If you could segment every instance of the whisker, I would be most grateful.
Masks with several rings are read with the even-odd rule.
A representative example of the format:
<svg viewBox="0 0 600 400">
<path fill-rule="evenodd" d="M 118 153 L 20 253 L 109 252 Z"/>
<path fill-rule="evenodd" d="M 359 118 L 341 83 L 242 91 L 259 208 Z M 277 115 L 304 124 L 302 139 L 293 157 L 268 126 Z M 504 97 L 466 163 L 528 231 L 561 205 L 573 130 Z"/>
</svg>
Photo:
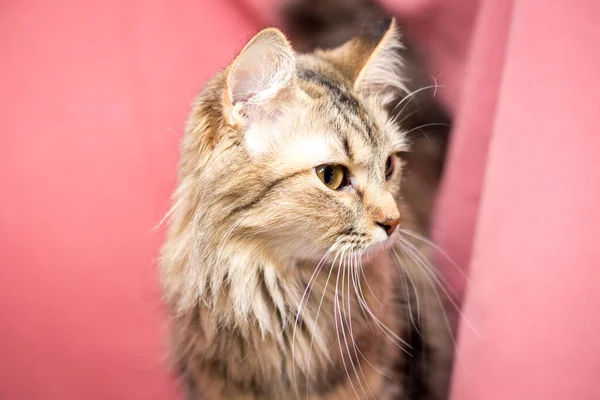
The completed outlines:
<svg viewBox="0 0 600 400">
<path fill-rule="evenodd" d="M 296 373 L 295 369 L 296 363 L 295 353 L 296 335 L 299 318 L 301 314 L 304 301 L 308 292 L 308 297 L 312 291 L 312 286 L 314 286 L 314 282 L 321 270 L 324 262 L 333 249 L 336 243 L 334 243 L 327 251 L 315 268 L 301 299 L 295 320 L 292 338 L 292 377 L 296 398 L 299 399 L 296 377 Z M 314 331 L 316 328 L 316 323 L 318 319 L 318 310 L 317 312 L 315 324 L 313 328 L 313 338 L 314 336 Z M 307 366 L 307 372 L 310 365 L 310 357 Z M 326 290 L 329 279 L 328 278 L 324 291 Z M 307 297 L 304 306 L 309 301 Z M 312 338 L 311 340 L 311 349 L 312 347 Z"/>
<path fill-rule="evenodd" d="M 409 253 L 413 255 L 412 259 L 418 263 L 428 275 L 432 277 L 459 315 L 471 328 L 475 332 L 479 334 L 477 330 L 464 315 L 455 301 L 446 288 L 447 283 L 443 277 L 438 277 L 433 266 L 429 262 L 426 257 L 422 255 L 416 247 L 405 239 L 400 236 L 399 237 L 400 242 L 405 253 Z M 445 285 L 439 280 L 441 279 L 445 284 Z"/>
<path fill-rule="evenodd" d="M 425 274 L 424 275 L 429 282 L 433 289 L 434 293 L 439 300 L 441 309 L 444 310 L 443 303 L 439 297 L 438 291 L 434 283 L 435 282 L 439 288 L 446 296 L 451 303 L 456 307 L 457 307 L 453 301 L 451 297 L 447 292 L 442 283 L 437 279 L 436 275 L 432 272 L 430 267 L 425 257 L 413 246 L 409 243 L 401 239 L 400 244 L 402 251 L 414 261 L 422 270 Z M 447 318 L 445 313 L 443 313 L 444 317 Z M 430 278 L 434 278 L 433 282 Z M 451 331 L 450 326 L 449 329 Z"/>
<path fill-rule="evenodd" d="M 435 275 L 414 253 L 403 246 L 403 244 L 409 244 L 403 241 L 400 244 L 404 252 L 421 267 L 424 273 L 424 276 L 427 280 L 432 288 L 441 312 L 443 318 L 451 341 L 454 347 L 456 347 L 456 340 L 445 310 L 445 308 L 436 288 L 430 277 L 434 278 L 439 286 L 444 289 L 440 283 L 436 278 Z M 477 334 L 479 334 L 478 332 L 462 314 L 458 309 L 459 314 L 468 325 L 472 327 Z M 463 363 L 461 358 L 457 357 L 456 360 L 463 369 L 467 370 L 466 366 Z M 418 253 L 423 258 L 422 254 Z"/>
<path fill-rule="evenodd" d="M 354 335 L 352 326 L 350 323 L 350 336 L 352 340 L 354 352 L 356 359 L 359 364 L 361 374 L 364 380 L 366 386 L 372 398 L 376 398 L 370 387 L 368 381 L 366 377 L 358 356 L 360 354 L 363 359 L 377 371 L 378 371 L 369 361 L 363 354 L 360 350 L 357 343 L 354 339 Z M 351 259 L 350 268 L 348 272 L 348 284 L 347 288 L 348 292 L 348 298 L 349 320 L 352 321 L 350 302 L 351 291 L 350 288 L 350 282 L 351 280 L 356 293 L 357 288 L 355 282 L 355 272 L 357 269 L 357 256 L 356 251 L 351 251 Z M 369 319 L 365 317 L 365 319 L 371 328 L 372 330 L 372 327 Z"/>
<path fill-rule="evenodd" d="M 363 268 L 360 269 L 360 270 L 363 276 L 365 282 L 369 291 L 377 303 L 382 307 L 384 307 L 375 295 L 371 288 L 365 275 L 364 272 Z"/>
<path fill-rule="evenodd" d="M 423 124 L 413 128 L 407 131 L 402 132 L 405 134 L 408 134 L 413 132 L 413 131 L 422 129 L 423 128 L 434 126 L 442 126 L 449 127 L 450 125 L 446 123 L 426 123 L 428 124 Z"/>
<path fill-rule="evenodd" d="M 452 295 L 448 292 L 447 287 L 450 286 L 442 274 L 438 274 L 437 270 L 421 252 L 409 241 L 401 235 L 399 235 L 399 242 L 404 245 L 404 252 L 407 253 L 406 247 L 408 247 L 412 250 L 416 257 L 414 260 L 433 278 L 452 306 L 456 310 L 458 315 L 475 334 L 482 336 L 478 330 L 462 312 Z M 405 233 L 412 237 L 432 246 L 452 262 L 455 267 L 464 277 L 464 271 L 454 263 L 448 255 L 437 245 L 420 235 L 408 230 L 402 229 L 399 233 Z M 447 318 L 446 313 L 444 313 L 445 318 Z M 434 291 L 437 292 L 434 287 Z"/>
<path fill-rule="evenodd" d="M 357 297 L 360 297 L 362 294 L 358 292 L 358 287 L 357 282 L 360 278 L 359 277 L 359 273 L 358 269 L 361 267 L 358 267 L 353 270 L 353 283 Z M 359 300 L 359 304 L 361 312 L 365 320 L 368 324 L 372 332 L 373 330 L 374 333 L 374 328 L 368 315 L 362 303 Z M 358 260 L 357 256 L 355 256 L 355 260 L 356 264 L 358 264 Z"/>
<path fill-rule="evenodd" d="M 338 268 L 336 283 L 334 301 L 334 317 L 336 332 L 337 337 L 342 361 L 347 377 L 352 389 L 355 394 L 357 399 L 360 399 L 359 395 L 355 388 L 350 375 L 345 359 L 341 341 L 338 323 L 338 314 L 340 323 L 342 323 L 341 310 L 339 305 L 338 292 L 340 272 L 341 268 Z M 342 331 L 344 329 L 342 324 Z"/>
<path fill-rule="evenodd" d="M 375 371 L 388 378 L 391 379 L 393 378 L 380 370 L 369 361 L 360 350 L 357 345 L 355 348 L 361 356 Z M 361 295 L 358 291 L 358 287 L 356 281 L 358 278 L 358 268 L 356 264 L 352 274 L 352 281 L 355 292 L 358 299 Z M 374 333 L 374 329 L 361 303 L 359 302 L 360 307 L 363 312 L 363 316 L 365 317 L 365 320 L 368 324 Z M 354 260 L 357 264 L 358 262 L 356 255 Z"/>
<path fill-rule="evenodd" d="M 412 354 L 403 347 L 400 342 L 410 349 L 414 348 L 407 342 L 401 338 L 395 333 L 385 324 L 376 317 L 370 309 L 366 301 L 363 296 L 359 296 L 358 299 L 363 305 L 368 314 L 387 337 L 398 347 L 407 354 L 412 356 Z M 359 291 L 362 295 L 362 289 L 361 280 L 359 280 L 358 283 L 360 291 Z M 359 258 L 360 268 L 362 272 L 362 262 Z M 363 272 L 363 277 L 366 279 Z M 396 340 L 391 337 L 393 336 Z M 397 339 L 400 343 L 396 341 Z"/>
<path fill-rule="evenodd" d="M 363 386 L 357 370 L 355 366 L 354 360 L 351 355 L 345 328 L 343 323 L 344 319 L 349 330 L 349 335 L 351 338 L 353 345 L 356 346 L 352 334 L 352 328 L 351 321 L 349 318 L 349 314 L 346 314 L 344 294 L 345 284 L 345 278 L 346 272 L 352 251 L 351 249 L 348 257 L 344 259 L 344 262 L 342 268 L 342 284 L 341 291 L 342 299 L 341 304 L 342 306 L 343 320 L 341 320 L 342 332 L 347 351 L 349 361 L 351 365 L 361 389 L 366 398 L 368 397 L 365 390 Z M 350 310 L 350 296 L 348 293 L 348 313 Z M 359 358 L 356 356 L 357 362 Z M 361 371 L 362 373 L 362 366 Z M 349 285 L 349 279 L 348 282 Z M 364 378 L 364 372 L 363 375 Z"/>
<path fill-rule="evenodd" d="M 422 109 L 418 108 L 406 115 L 403 115 L 401 113 L 399 113 L 393 117 L 392 122 L 392 123 L 396 125 L 401 126 L 402 123 L 409 118 L 420 111 Z M 398 119 L 401 115 L 402 115 L 402 118 L 399 122 Z"/>
<path fill-rule="evenodd" d="M 394 248 L 392 248 L 393 254 L 400 265 L 400 272 L 404 285 L 406 296 L 409 316 L 412 324 L 417 333 L 421 335 L 418 325 L 413 318 L 411 300 L 410 301 L 411 296 L 409 292 L 407 280 L 407 275 L 409 275 L 409 271 L 404 265 L 400 257 Z M 420 323 L 420 308 L 419 301 L 418 292 L 412 278 L 409 278 L 413 287 L 413 291 L 415 295 L 417 312 L 417 319 Z"/>
<path fill-rule="evenodd" d="M 326 293 L 330 278 L 334 268 L 336 259 L 340 253 L 340 249 L 338 249 L 335 255 L 331 265 L 330 271 L 326 280 L 322 295 L 318 306 L 310 342 L 306 368 L 306 381 L 307 399 L 309 392 L 309 386 L 310 388 L 309 382 L 308 375 L 310 367 L 310 363 L 315 333 L 318 323 L 318 319 L 320 314 L 320 310 Z"/>
<path fill-rule="evenodd" d="M 433 242 L 421 235 L 417 233 L 407 229 L 399 229 L 398 232 L 403 233 L 423 242 L 433 248 L 447 260 L 457 271 L 463 278 L 468 279 L 468 278 L 463 268 L 462 268 L 439 246 Z"/>
<path fill-rule="evenodd" d="M 436 94 L 437 88 L 441 86 L 436 84 L 434 85 L 429 85 L 418 89 L 410 93 L 399 101 L 398 103 L 393 109 L 390 114 L 393 114 L 396 110 L 402 103 L 407 102 L 404 106 L 397 115 L 401 115 L 405 109 L 408 104 L 408 99 L 420 92 L 430 89 L 434 89 Z"/>
<path fill-rule="evenodd" d="M 450 339 L 454 347 L 456 347 L 456 340 L 449 320 L 442 301 L 431 279 L 432 277 L 448 298 L 449 296 L 442 285 L 436 277 L 434 272 L 430 270 L 430 268 L 423 260 L 427 261 L 423 255 L 417 250 L 417 254 L 403 246 L 403 251 L 413 259 L 422 269 L 425 277 L 431 286 L 439 306 L 445 324 L 449 334 Z M 462 319 L 476 334 L 480 335 L 478 331 L 474 327 L 466 317 L 457 309 L 459 314 Z M 457 356 L 456 361 L 461 368 L 468 372 L 468 371 L 461 358 Z M 411 244 L 403 240 L 404 244 L 408 244 L 414 248 Z"/>
</svg>

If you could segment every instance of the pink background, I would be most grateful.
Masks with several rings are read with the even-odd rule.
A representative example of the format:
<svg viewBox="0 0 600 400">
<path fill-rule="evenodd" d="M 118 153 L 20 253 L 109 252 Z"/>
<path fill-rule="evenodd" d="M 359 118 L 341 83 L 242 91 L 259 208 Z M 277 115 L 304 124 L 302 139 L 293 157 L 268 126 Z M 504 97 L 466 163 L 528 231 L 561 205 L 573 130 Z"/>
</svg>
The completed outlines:
<svg viewBox="0 0 600 400">
<path fill-rule="evenodd" d="M 190 101 L 215 69 L 225 66 L 259 27 L 274 17 L 267 1 L 200 0 L 172 3 L 160 0 L 84 2 L 70 0 L 2 1 L 0 24 L 0 254 L 0 399 L 175 399 L 177 388 L 165 367 L 166 349 L 164 312 L 160 305 L 155 260 L 162 233 L 152 230 L 166 210 L 174 181 L 177 144 Z M 446 88 L 439 92 L 457 118 L 448 167 L 439 203 L 435 238 L 470 275 L 465 292 L 465 322 L 461 327 L 453 399 L 600 399 L 596 375 L 600 370 L 600 291 L 600 247 L 595 243 L 600 232 L 599 186 L 600 112 L 600 5 L 597 1 L 537 0 L 386 0 L 384 4 L 408 22 L 409 32 L 431 52 L 430 71 Z M 458 291 L 465 289 L 464 282 L 447 270 Z"/>
<path fill-rule="evenodd" d="M 222 0 L 182 1 L 134 1 L 108 0 L 93 2 L 65 0 L 57 1 L 3 1 L 0 16 L 0 90 L 0 188 L 0 398 L 10 400 L 65 399 L 174 399 L 174 386 L 164 366 L 166 356 L 165 321 L 159 302 L 156 261 L 161 234 L 153 231 L 167 209 L 174 182 L 178 140 L 192 99 L 209 76 L 228 62 L 259 26 L 248 11 Z"/>
</svg>

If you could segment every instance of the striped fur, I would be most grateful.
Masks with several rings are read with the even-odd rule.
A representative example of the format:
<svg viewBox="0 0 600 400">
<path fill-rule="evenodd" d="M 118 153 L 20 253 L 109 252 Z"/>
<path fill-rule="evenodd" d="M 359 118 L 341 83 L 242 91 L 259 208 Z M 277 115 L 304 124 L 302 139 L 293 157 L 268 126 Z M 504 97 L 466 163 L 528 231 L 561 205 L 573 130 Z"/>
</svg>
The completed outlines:
<svg viewBox="0 0 600 400">
<path fill-rule="evenodd" d="M 407 141 L 385 112 L 385 99 L 371 89 L 381 81 L 371 79 L 370 68 L 379 69 L 387 49 L 396 46 L 393 23 L 376 42 L 371 33 L 336 51 L 296 56 L 283 35 L 272 28 L 259 33 L 228 68 L 211 80 L 193 105 L 182 144 L 178 183 L 169 217 L 169 228 L 161 257 L 162 282 L 172 318 L 174 353 L 190 399 L 289 399 L 297 396 L 313 399 L 375 398 L 380 399 L 406 398 L 407 379 L 398 372 L 409 367 L 411 349 L 402 341 L 410 337 L 409 300 L 402 284 L 407 275 L 394 255 L 398 232 L 389 237 L 374 223 L 400 213 L 402 228 L 411 228 L 411 216 L 399 195 L 402 178 L 401 160 L 395 154 L 408 150 Z M 335 192 L 321 183 L 315 173 L 316 165 L 344 164 L 351 173 L 351 186 Z M 385 164 L 391 154 L 397 167 L 386 181 Z M 409 278 L 423 289 L 427 285 L 414 268 Z M 421 294 L 423 306 L 428 303 L 426 294 Z"/>
<path fill-rule="evenodd" d="M 402 34 L 402 46 L 396 46 L 396 54 L 391 56 L 401 64 L 403 80 L 399 82 L 389 82 L 394 78 L 388 75 L 382 82 L 396 86 L 404 86 L 406 90 L 400 102 L 393 102 L 388 108 L 392 117 L 397 119 L 411 144 L 411 151 L 404 155 L 406 162 L 406 173 L 402 189 L 404 197 L 419 224 L 420 229 L 426 232 L 429 228 L 435 197 L 442 176 L 447 144 L 451 133 L 452 121 L 439 96 L 445 88 L 438 87 L 436 77 L 444 72 L 427 69 L 427 54 L 423 52 L 425 48 L 412 41 L 410 36 Z M 284 0 L 280 15 L 282 24 L 292 43 L 297 50 L 304 52 L 312 52 L 316 49 L 330 49 L 338 47 L 352 38 L 365 26 L 370 26 L 386 18 L 387 13 L 376 0 Z M 404 31 L 400 25 L 399 30 Z"/>
</svg>

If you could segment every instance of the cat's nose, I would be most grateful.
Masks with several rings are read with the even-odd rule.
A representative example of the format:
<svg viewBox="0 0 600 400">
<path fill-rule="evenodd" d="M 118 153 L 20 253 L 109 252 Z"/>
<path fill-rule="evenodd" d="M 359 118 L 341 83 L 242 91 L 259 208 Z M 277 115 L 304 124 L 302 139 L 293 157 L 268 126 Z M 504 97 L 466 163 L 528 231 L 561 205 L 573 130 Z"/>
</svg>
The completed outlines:
<svg viewBox="0 0 600 400">
<path fill-rule="evenodd" d="M 401 219 L 397 218 L 387 218 L 381 221 L 376 221 L 376 224 L 384 230 L 388 236 L 391 236 L 397 227 Z"/>
</svg>

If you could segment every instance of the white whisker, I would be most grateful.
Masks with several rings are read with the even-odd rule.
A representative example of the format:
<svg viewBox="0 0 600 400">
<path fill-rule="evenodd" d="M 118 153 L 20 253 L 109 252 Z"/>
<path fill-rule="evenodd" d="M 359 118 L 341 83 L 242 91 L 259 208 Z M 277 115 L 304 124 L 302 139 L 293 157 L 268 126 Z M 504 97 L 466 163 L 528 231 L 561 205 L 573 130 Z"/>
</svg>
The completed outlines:
<svg viewBox="0 0 600 400">
<path fill-rule="evenodd" d="M 433 281 L 430 278 L 433 277 L 438 286 L 443 290 L 445 289 L 436 277 L 434 272 L 430 270 L 427 264 L 423 263 L 423 260 L 418 257 L 420 256 L 427 261 L 423 255 L 415 249 L 418 253 L 416 254 L 411 250 L 403 246 L 407 244 L 414 248 L 414 247 L 404 239 L 401 239 L 400 245 L 405 254 L 406 254 L 421 267 L 425 277 L 429 283 L 433 291 L 439 306 L 443 318 L 449 334 L 450 339 L 454 347 L 456 347 L 456 340 L 454 336 L 452 328 L 445 311 L 445 308 L 436 288 Z M 480 334 L 473 326 L 462 314 L 459 309 L 457 310 L 462 319 L 473 329 L 476 334 Z M 456 360 L 463 369 L 467 370 L 461 359 L 457 356 Z M 448 294 L 444 293 L 448 296 Z"/>
<path fill-rule="evenodd" d="M 376 302 L 382 307 L 384 307 L 375 295 L 371 288 L 369 283 L 365 276 L 363 268 L 361 266 L 360 271 L 362 274 L 365 282 L 369 291 Z"/>
<path fill-rule="evenodd" d="M 309 351 L 306 368 L 306 381 L 307 399 L 309 392 L 309 378 L 308 376 L 310 367 L 310 363 L 315 333 L 318 323 L 318 319 L 320 314 L 320 310 L 326 293 L 329 281 L 335 265 L 335 262 L 339 254 L 340 249 L 338 249 L 332 262 L 331 268 L 327 278 L 325 284 L 321 298 L 318 306 L 312 333 L 309 347 Z"/>
<path fill-rule="evenodd" d="M 392 247 L 393 254 L 400 265 L 400 272 L 404 286 L 405 290 L 408 308 L 409 317 L 414 328 L 418 334 L 421 334 L 419 326 L 415 321 L 412 314 L 411 295 L 410 296 L 407 280 L 407 275 L 412 285 L 415 296 L 417 312 L 417 319 L 420 323 L 420 308 L 418 292 L 414 282 L 410 276 L 410 272 L 405 267 L 400 257 Z"/>
<path fill-rule="evenodd" d="M 440 289 L 465 323 L 477 334 L 480 334 L 477 330 L 464 315 L 454 299 L 446 288 L 447 283 L 443 276 L 438 277 L 436 270 L 429 262 L 425 256 L 423 256 L 417 248 L 403 237 L 399 236 L 400 243 L 404 252 L 412 255 L 412 259 L 419 264 L 425 273 L 426 271 L 426 276 L 429 276 L 434 279 Z M 437 290 L 434 289 L 437 295 Z M 447 319 L 446 313 L 444 315 Z"/>
<path fill-rule="evenodd" d="M 348 264 L 350 260 L 352 253 L 351 249 L 350 252 L 344 261 L 342 268 L 342 285 L 341 289 L 342 301 L 341 301 L 343 317 L 342 324 L 342 330 L 349 360 L 358 382 L 363 393 L 367 397 L 366 391 L 363 386 L 357 370 L 354 363 L 354 360 L 351 355 L 345 328 L 343 322 L 344 320 L 349 330 L 349 335 L 354 346 L 356 346 L 352 334 L 352 325 L 349 313 L 350 311 L 350 294 L 347 295 L 348 301 L 348 315 L 346 312 L 344 295 L 345 287 L 345 281 L 346 271 L 349 266 Z M 356 357 L 357 362 L 359 357 Z M 348 284 L 350 282 L 348 279 Z M 360 368 L 360 362 L 359 365 Z M 361 370 L 362 373 L 362 367 Z M 364 372 L 363 375 L 364 378 Z"/>
<path fill-rule="evenodd" d="M 314 286 L 314 281 L 320 272 L 327 257 L 331 252 L 337 241 L 327 251 L 315 268 L 301 298 L 295 320 L 292 338 L 292 377 L 296 398 L 299 399 L 296 377 L 296 373 L 295 368 L 296 364 L 295 353 L 295 341 L 299 318 L 300 317 L 304 301 L 308 292 L 308 297 L 312 291 L 312 286 Z M 308 359 L 307 372 L 310 365 L 310 358 Z M 314 331 L 316 328 L 316 321 L 313 330 L 313 339 L 314 337 Z M 326 290 L 329 279 L 328 278 L 324 291 Z M 318 311 L 315 319 L 318 320 Z M 312 338 L 311 340 L 311 349 L 312 347 Z M 306 302 L 308 302 L 308 298 L 306 298 Z"/>
<path fill-rule="evenodd" d="M 340 324 L 342 324 L 341 329 L 344 330 L 341 312 L 341 309 L 339 303 L 338 292 L 340 272 L 341 268 L 338 268 L 335 291 L 334 302 L 334 317 L 336 332 L 337 337 L 342 361 L 347 377 L 352 389 L 355 394 L 357 399 L 361 399 L 357 392 L 352 381 L 345 359 L 341 341 L 340 332 L 340 328 L 338 325 L 338 314 Z"/>
<path fill-rule="evenodd" d="M 467 279 L 467 276 L 463 268 L 460 267 L 442 248 L 423 236 L 414 232 L 410 230 L 404 229 L 399 229 L 398 232 L 403 233 L 423 242 L 428 245 L 435 249 L 439 254 L 443 255 L 446 260 L 452 265 L 463 278 Z"/>
<path fill-rule="evenodd" d="M 436 85 L 429 85 L 418 89 L 410 93 L 399 101 L 398 103 L 393 109 L 390 114 L 394 114 L 396 110 L 402 103 L 406 102 L 406 103 L 402 109 L 398 112 L 398 115 L 401 115 L 409 103 L 408 104 L 408 99 L 420 92 L 425 91 L 423 90 L 434 89 L 436 92 L 438 87 L 437 83 Z"/>
<path fill-rule="evenodd" d="M 408 134 L 413 132 L 413 131 L 422 129 L 423 128 L 434 126 L 442 126 L 449 127 L 450 125 L 446 123 L 426 123 L 428 124 L 423 124 L 413 128 L 407 131 L 402 132 L 405 134 Z"/>
<path fill-rule="evenodd" d="M 353 283 L 357 297 L 358 297 L 362 296 L 362 293 L 359 293 L 357 282 L 360 278 L 359 277 L 359 268 L 361 267 L 356 267 L 353 271 Z M 371 330 L 371 331 L 376 332 L 375 331 L 368 314 L 363 305 L 359 300 L 359 306 L 362 314 L 369 326 Z M 355 263 L 358 264 L 358 256 L 355 256 Z"/>
<path fill-rule="evenodd" d="M 394 344 L 407 354 L 413 355 L 405 349 L 400 343 L 404 344 L 406 346 L 411 349 L 413 349 L 412 346 L 401 338 L 391 329 L 385 324 L 376 317 L 370 309 L 366 301 L 363 296 L 359 296 L 357 301 L 361 302 L 368 314 L 373 320 L 375 323 Z M 358 283 L 360 291 L 358 292 L 362 293 L 362 289 L 361 280 L 359 280 Z M 366 277 L 363 272 L 363 276 L 366 282 Z M 362 271 L 362 265 L 358 268 Z M 360 258 L 358 263 L 361 263 Z"/>
<path fill-rule="evenodd" d="M 358 299 L 361 295 L 358 290 L 359 290 L 356 281 L 358 279 L 358 268 L 355 264 L 352 275 L 352 281 L 355 293 Z M 392 377 L 386 374 L 380 370 L 367 359 L 360 350 L 357 345 L 355 348 L 363 359 L 377 372 L 386 377 L 392 380 Z M 373 332 L 375 331 L 368 317 L 368 316 L 361 303 L 359 301 L 359 306 L 360 306 L 366 321 Z M 357 264 L 356 254 L 354 260 Z"/>
<path fill-rule="evenodd" d="M 424 272 L 424 276 L 430 284 L 432 288 L 433 292 L 442 311 L 442 315 L 445 321 L 448 331 L 454 345 L 455 340 L 452 327 L 445 312 L 444 313 L 445 307 L 438 293 L 437 287 L 434 285 L 434 281 L 437 285 L 444 293 L 446 293 L 443 286 L 431 271 L 421 258 L 419 258 L 420 253 L 416 253 L 412 250 L 403 246 L 411 244 L 405 243 L 404 240 L 401 240 L 401 247 L 405 254 L 406 254 L 421 267 L 422 271 Z M 433 282 L 431 279 L 431 277 L 435 278 Z"/>
<path fill-rule="evenodd" d="M 448 331 L 450 339 L 454 347 L 456 347 L 456 339 L 453 333 L 452 327 L 447 315 L 442 301 L 431 278 L 435 281 L 445 295 L 452 302 L 451 298 L 443 286 L 437 278 L 434 271 L 430 270 L 434 267 L 428 267 L 426 258 L 415 248 L 416 253 L 413 251 L 403 246 L 404 245 L 408 245 L 414 248 L 411 244 L 407 242 L 403 239 L 401 243 L 403 250 L 410 257 L 421 267 L 425 277 L 431 286 L 441 311 L 441 313 Z M 475 333 L 479 335 L 479 333 L 470 322 L 457 307 L 457 312 L 462 319 Z M 461 368 L 468 372 L 468 371 L 461 358 L 457 356 L 456 361 Z"/>
</svg>

